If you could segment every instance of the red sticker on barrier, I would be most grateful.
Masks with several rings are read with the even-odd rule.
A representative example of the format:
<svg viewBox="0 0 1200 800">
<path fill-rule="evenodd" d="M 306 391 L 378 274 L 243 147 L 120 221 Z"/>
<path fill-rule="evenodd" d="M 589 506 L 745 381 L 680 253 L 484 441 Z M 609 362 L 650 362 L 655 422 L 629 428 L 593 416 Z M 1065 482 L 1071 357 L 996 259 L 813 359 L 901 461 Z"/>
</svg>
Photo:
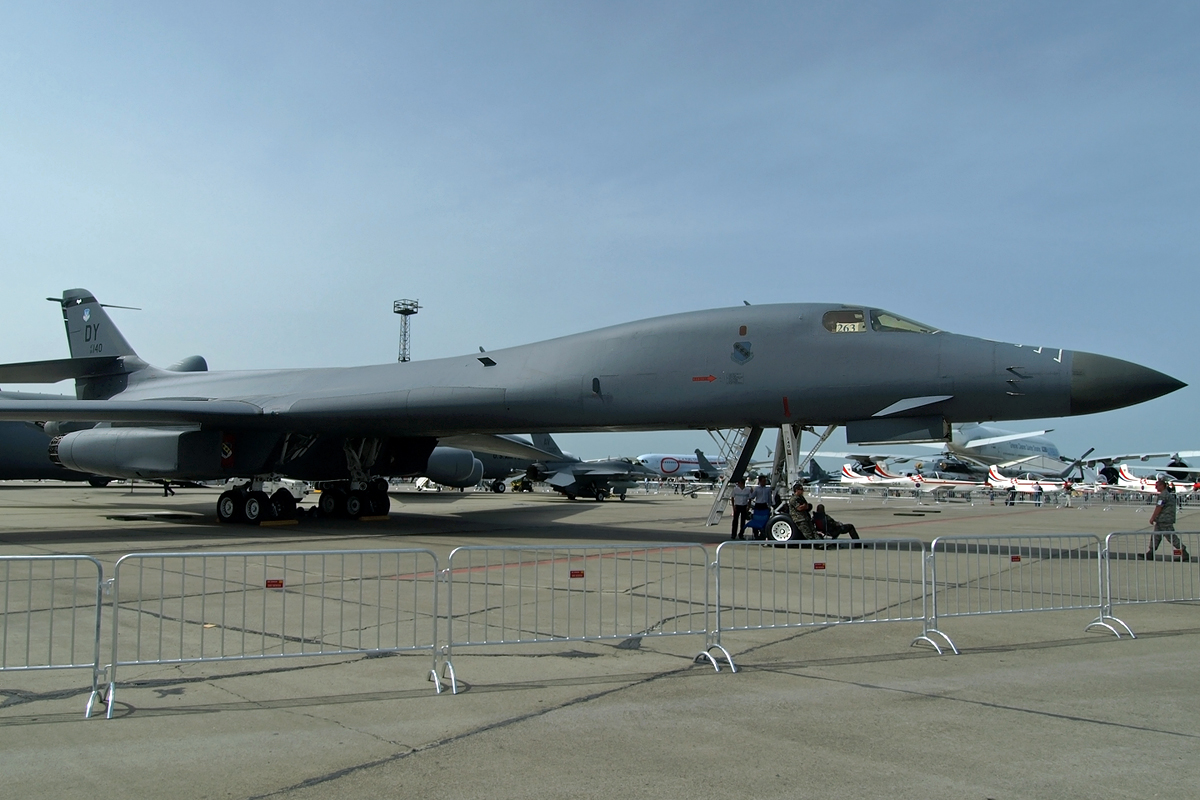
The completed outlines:
<svg viewBox="0 0 1200 800">
<path fill-rule="evenodd" d="M 1010 560 L 1012 563 L 1016 563 L 1021 561 L 1021 556 L 1017 555 L 1010 556 Z"/>
<path fill-rule="evenodd" d="M 284 581 L 281 579 L 267 579 L 265 582 L 265 588 L 270 589 L 280 589 L 284 588 Z"/>
<path fill-rule="evenodd" d="M 1173 552 L 1173 556 L 1176 557 L 1182 557 L 1183 555 L 1183 551 L 1179 549 L 1175 549 Z"/>
<path fill-rule="evenodd" d="M 825 562 L 815 562 L 813 566 L 814 570 L 823 570 L 827 567 Z"/>
<path fill-rule="evenodd" d="M 570 570 L 570 578 L 574 579 L 575 578 L 584 578 L 585 574 L 584 570 Z"/>
</svg>

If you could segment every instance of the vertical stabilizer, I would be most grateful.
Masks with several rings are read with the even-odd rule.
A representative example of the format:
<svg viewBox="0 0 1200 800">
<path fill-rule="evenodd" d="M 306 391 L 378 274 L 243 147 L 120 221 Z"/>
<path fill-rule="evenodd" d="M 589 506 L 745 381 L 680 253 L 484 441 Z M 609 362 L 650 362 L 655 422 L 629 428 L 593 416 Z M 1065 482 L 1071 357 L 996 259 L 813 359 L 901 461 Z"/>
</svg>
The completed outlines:
<svg viewBox="0 0 1200 800">
<path fill-rule="evenodd" d="M 563 452 L 552 438 L 550 434 L 531 434 L 533 446 L 539 449 L 553 454 L 560 457 L 565 457 Z"/>
<path fill-rule="evenodd" d="M 706 457 L 699 448 L 694 451 L 697 457 L 699 470 L 705 477 L 714 478 L 719 475 L 719 471 Z"/>
<path fill-rule="evenodd" d="M 108 316 L 104 308 L 89 291 L 82 289 L 70 289 L 63 292 L 61 306 L 69 344 L 71 359 L 82 359 L 127 356 L 136 356 L 135 352 Z"/>
</svg>

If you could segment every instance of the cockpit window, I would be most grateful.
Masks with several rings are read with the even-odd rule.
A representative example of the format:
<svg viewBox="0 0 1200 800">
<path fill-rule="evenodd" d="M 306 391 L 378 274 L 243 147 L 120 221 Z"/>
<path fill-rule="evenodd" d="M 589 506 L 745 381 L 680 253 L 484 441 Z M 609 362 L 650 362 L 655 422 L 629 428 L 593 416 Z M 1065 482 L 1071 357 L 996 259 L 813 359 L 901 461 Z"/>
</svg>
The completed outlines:
<svg viewBox="0 0 1200 800">
<path fill-rule="evenodd" d="M 865 314 L 862 310 L 850 309 L 842 309 L 826 312 L 823 317 L 823 326 L 831 332 L 837 333 L 866 332 Z"/>
<path fill-rule="evenodd" d="M 876 331 L 895 332 L 937 333 L 938 329 L 880 310 L 870 310 L 871 328 Z"/>
</svg>

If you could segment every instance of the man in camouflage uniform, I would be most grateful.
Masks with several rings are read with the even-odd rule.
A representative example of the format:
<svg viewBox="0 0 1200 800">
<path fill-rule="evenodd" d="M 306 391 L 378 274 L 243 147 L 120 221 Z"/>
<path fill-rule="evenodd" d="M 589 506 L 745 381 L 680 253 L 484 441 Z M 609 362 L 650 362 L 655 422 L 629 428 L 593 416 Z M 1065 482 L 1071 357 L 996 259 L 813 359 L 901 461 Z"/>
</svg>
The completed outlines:
<svg viewBox="0 0 1200 800">
<path fill-rule="evenodd" d="M 1158 496 L 1155 508 L 1149 520 L 1155 531 L 1152 537 L 1150 549 L 1143 558 L 1150 560 L 1154 559 L 1156 551 L 1164 538 L 1169 539 L 1174 548 L 1179 551 L 1184 561 L 1190 560 L 1190 555 L 1174 531 L 1178 504 L 1178 499 L 1166 478 L 1160 476 L 1155 483 Z"/>
<path fill-rule="evenodd" d="M 818 539 L 824 537 L 815 530 L 811 516 L 812 507 L 805 498 L 802 483 L 795 483 L 793 495 L 789 500 L 788 505 L 789 514 L 800 539 Z"/>
</svg>

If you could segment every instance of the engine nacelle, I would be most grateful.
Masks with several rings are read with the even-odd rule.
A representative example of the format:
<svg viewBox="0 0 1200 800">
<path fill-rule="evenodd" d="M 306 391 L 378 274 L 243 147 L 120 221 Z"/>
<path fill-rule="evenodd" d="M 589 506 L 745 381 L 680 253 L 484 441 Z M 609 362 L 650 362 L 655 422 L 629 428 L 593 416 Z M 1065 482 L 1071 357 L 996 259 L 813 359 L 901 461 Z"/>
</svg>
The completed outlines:
<svg viewBox="0 0 1200 800">
<path fill-rule="evenodd" d="M 72 432 L 51 441 L 49 452 L 50 460 L 66 468 L 90 474 L 121 478 L 202 480 L 222 478 L 220 459 L 220 432 L 172 428 L 115 428 L 107 427 Z"/>
<path fill-rule="evenodd" d="M 434 448 L 429 457 L 424 476 L 437 483 L 456 488 L 464 488 L 477 485 L 482 478 L 484 468 L 482 462 L 474 457 L 472 451 L 456 448 L 439 446 Z"/>
</svg>

